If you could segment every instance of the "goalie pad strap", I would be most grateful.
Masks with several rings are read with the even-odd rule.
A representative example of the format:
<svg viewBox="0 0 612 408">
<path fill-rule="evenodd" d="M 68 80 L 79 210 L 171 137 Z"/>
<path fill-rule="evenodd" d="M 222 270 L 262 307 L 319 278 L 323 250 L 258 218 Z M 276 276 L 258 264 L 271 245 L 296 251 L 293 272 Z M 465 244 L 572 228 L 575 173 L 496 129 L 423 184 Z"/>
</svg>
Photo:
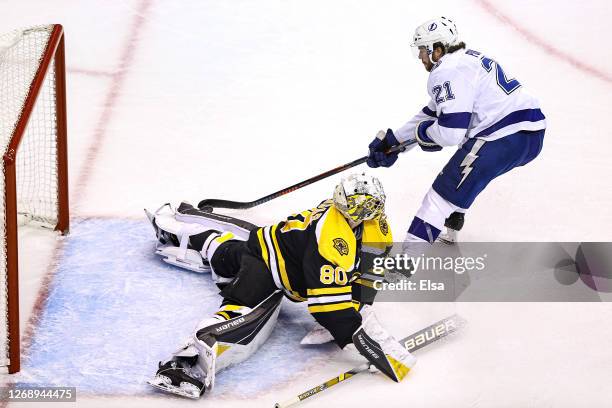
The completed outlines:
<svg viewBox="0 0 612 408">
<path fill-rule="evenodd" d="M 222 342 L 234 344 L 249 344 L 258 334 L 265 324 L 274 314 L 277 310 L 283 297 L 282 292 L 278 291 L 271 295 L 258 305 L 242 316 L 218 323 L 201 329 L 196 332 L 196 338 L 201 339 L 208 335 L 212 335 L 218 342 Z"/>
</svg>

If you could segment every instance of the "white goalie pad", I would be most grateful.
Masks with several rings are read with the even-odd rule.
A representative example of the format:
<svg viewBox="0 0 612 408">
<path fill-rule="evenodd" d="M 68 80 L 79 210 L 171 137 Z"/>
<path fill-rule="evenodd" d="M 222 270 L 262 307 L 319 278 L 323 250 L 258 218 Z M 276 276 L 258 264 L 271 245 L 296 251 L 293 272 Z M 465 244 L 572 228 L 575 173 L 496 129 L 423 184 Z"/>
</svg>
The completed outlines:
<svg viewBox="0 0 612 408">
<path fill-rule="evenodd" d="M 198 251 L 190 249 L 178 247 L 171 245 L 158 245 L 155 253 L 163 257 L 163 261 L 169 264 L 200 273 L 204 273 L 211 272 L 211 268 L 209 264 L 204 262 L 201 255 Z"/>
<path fill-rule="evenodd" d="M 232 222 L 230 217 L 226 217 L 220 214 L 213 214 L 209 217 L 200 215 L 183 214 L 177 212 L 175 217 L 177 221 L 181 221 L 187 223 L 194 223 L 202 225 L 207 229 L 213 229 L 224 232 L 229 232 L 233 233 L 235 238 L 244 241 L 248 240 L 250 230 L 241 227 Z"/>
<path fill-rule="evenodd" d="M 161 231 L 174 235 L 181 244 L 177 247 L 170 243 L 164 244 L 158 241 L 156 248 L 156 254 L 162 256 L 164 262 L 185 269 L 201 273 L 211 272 L 211 268 L 209 264 L 203 260 L 200 252 L 188 248 L 188 245 L 190 236 L 201 233 L 207 230 L 203 225 L 182 222 L 175 219 L 176 213 L 169 204 L 163 204 L 154 214 L 145 209 L 146 214 L 159 235 Z"/>
<path fill-rule="evenodd" d="M 280 306 L 283 296 L 279 290 L 253 308 L 243 307 L 235 311 L 241 315 L 228 320 L 220 320 L 216 317 L 206 319 L 199 324 L 195 332 L 194 338 L 180 351 L 173 355 L 179 357 L 189 357 L 197 353 L 198 357 L 196 366 L 207 389 L 211 389 L 214 385 L 216 373 L 228 367 L 246 360 L 267 340 L 274 328 L 280 311 Z"/>
</svg>

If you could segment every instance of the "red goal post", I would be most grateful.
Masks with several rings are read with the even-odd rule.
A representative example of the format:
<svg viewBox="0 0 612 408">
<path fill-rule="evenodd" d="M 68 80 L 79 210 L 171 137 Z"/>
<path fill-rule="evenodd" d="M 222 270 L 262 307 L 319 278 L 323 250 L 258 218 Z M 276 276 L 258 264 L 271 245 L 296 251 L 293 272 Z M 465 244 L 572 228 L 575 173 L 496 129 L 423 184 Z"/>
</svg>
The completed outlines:
<svg viewBox="0 0 612 408">
<path fill-rule="evenodd" d="M 4 245 L 0 268 L 5 285 L 1 300 L 4 304 L 6 320 L 2 329 L 0 365 L 8 367 L 9 374 L 20 371 L 19 279 L 18 266 L 18 216 L 64 233 L 69 231 L 67 156 L 66 87 L 64 34 L 63 27 L 58 24 L 18 30 L 0 37 L 0 87 L 4 92 L 0 96 L 0 141 L 3 151 L 3 217 L 2 224 Z"/>
</svg>

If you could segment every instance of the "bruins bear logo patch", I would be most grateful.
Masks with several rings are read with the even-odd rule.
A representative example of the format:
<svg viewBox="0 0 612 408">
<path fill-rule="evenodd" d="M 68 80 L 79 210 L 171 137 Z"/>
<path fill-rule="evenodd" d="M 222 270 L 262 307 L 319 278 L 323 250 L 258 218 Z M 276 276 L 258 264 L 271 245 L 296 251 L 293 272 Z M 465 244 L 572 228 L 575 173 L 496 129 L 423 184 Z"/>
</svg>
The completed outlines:
<svg viewBox="0 0 612 408">
<path fill-rule="evenodd" d="M 387 221 L 386 222 L 386 217 L 382 216 L 379 219 L 379 224 L 380 230 L 385 236 L 387 235 L 389 231 L 389 227 Z"/>
<path fill-rule="evenodd" d="M 344 256 L 349 254 L 349 250 L 348 243 L 342 238 L 337 238 L 333 239 L 334 248 L 339 252 L 339 254 Z"/>
</svg>

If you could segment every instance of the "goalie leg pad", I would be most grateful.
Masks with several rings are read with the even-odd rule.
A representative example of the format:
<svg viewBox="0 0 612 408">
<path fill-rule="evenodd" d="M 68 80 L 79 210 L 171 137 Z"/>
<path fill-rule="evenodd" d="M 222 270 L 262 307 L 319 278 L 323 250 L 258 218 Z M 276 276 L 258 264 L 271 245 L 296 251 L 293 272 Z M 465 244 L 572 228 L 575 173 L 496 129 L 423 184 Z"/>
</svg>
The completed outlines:
<svg viewBox="0 0 612 408">
<path fill-rule="evenodd" d="M 208 212 L 200 210 L 187 203 L 184 202 L 179 205 L 176 216 L 177 220 L 190 223 L 197 223 L 202 225 L 209 229 L 214 229 L 222 231 L 232 232 L 237 239 L 243 240 L 247 240 L 251 231 L 256 230 L 257 226 L 246 221 L 225 215 Z"/>
<path fill-rule="evenodd" d="M 207 390 L 214 388 L 216 373 L 223 369 L 246 360 L 266 341 L 275 326 L 283 296 L 281 291 L 276 291 L 259 304 L 252 308 L 244 306 L 226 303 L 212 317 L 204 319 L 198 324 L 193 337 L 187 340 L 183 346 L 174 353 L 168 361 L 161 363 L 155 377 L 148 381 L 149 384 L 164 391 L 191 398 L 197 398 Z"/>
<path fill-rule="evenodd" d="M 198 224 L 191 224 L 175 220 L 175 213 L 169 204 L 165 204 L 154 213 L 144 210 L 154 228 L 158 242 L 156 249 L 156 253 L 161 256 L 165 262 L 182 268 L 201 273 L 210 271 L 210 264 L 204 259 L 202 259 L 197 242 L 205 241 L 210 236 L 218 236 L 217 231 L 207 229 L 203 226 Z"/>
<path fill-rule="evenodd" d="M 190 238 L 195 237 L 207 231 L 214 231 L 214 229 L 205 227 L 198 224 L 184 222 L 176 219 L 176 214 L 168 202 L 153 213 L 145 209 L 145 212 L 155 231 L 157 239 L 161 245 L 165 245 L 184 246 L 190 249 L 201 250 L 201 246 L 194 245 Z"/>
<path fill-rule="evenodd" d="M 230 319 L 212 324 L 207 323 L 197 329 L 195 337 L 197 341 L 198 348 L 205 345 L 204 350 L 210 352 L 212 358 L 216 360 L 214 364 L 216 372 L 245 360 L 253 354 L 267 339 L 275 326 L 283 296 L 280 291 L 276 291 L 253 308 L 226 303 L 217 314 Z M 214 375 L 211 382 L 211 388 L 214 383 Z"/>
<path fill-rule="evenodd" d="M 224 285 L 228 283 L 235 277 L 240 265 L 241 246 L 236 244 L 245 242 L 230 231 L 221 231 L 212 227 L 223 227 L 227 224 L 206 222 L 207 218 L 198 215 L 175 212 L 169 204 L 164 204 L 154 213 L 144 210 L 153 226 L 158 240 L 156 253 L 161 256 L 165 262 L 185 269 L 197 272 L 211 272 L 213 280 L 219 285 Z M 182 203 L 179 211 L 186 208 L 199 212 L 186 203 Z M 214 256 L 219 252 L 222 256 Z M 245 235 L 248 239 L 248 230 Z M 244 234 L 245 229 L 240 233 Z"/>
</svg>

